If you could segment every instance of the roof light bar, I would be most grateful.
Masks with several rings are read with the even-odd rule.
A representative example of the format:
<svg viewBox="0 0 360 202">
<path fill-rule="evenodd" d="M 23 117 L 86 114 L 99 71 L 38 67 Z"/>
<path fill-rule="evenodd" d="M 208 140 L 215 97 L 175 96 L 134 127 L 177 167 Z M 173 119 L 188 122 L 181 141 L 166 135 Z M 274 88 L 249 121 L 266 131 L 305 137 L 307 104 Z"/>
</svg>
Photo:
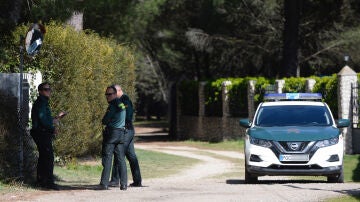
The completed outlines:
<svg viewBox="0 0 360 202">
<path fill-rule="evenodd" d="M 321 93 L 272 93 L 268 94 L 265 94 L 264 96 L 264 100 L 321 100 L 322 98 L 322 97 Z"/>
</svg>

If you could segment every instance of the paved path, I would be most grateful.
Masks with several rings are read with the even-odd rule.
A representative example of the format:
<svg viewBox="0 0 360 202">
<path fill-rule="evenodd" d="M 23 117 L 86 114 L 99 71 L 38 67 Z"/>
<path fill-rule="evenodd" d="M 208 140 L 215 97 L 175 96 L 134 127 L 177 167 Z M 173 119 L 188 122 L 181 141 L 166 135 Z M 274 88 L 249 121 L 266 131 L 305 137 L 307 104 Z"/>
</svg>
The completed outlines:
<svg viewBox="0 0 360 202">
<path fill-rule="evenodd" d="M 286 178 L 270 177 L 261 177 L 259 184 L 253 185 L 244 184 L 244 180 L 242 175 L 235 179 L 231 179 L 217 176 L 227 176 L 222 174 L 234 171 L 234 163 L 223 159 L 243 159 L 243 154 L 237 152 L 217 151 L 198 149 L 190 147 L 175 146 L 165 143 L 158 144 L 150 143 L 137 143 L 135 148 L 162 152 L 170 154 L 189 157 L 201 160 L 201 163 L 197 164 L 193 167 L 183 171 L 174 176 L 158 179 L 144 179 L 143 183 L 144 187 L 136 188 L 130 188 L 126 191 L 121 191 L 117 188 L 113 188 L 105 191 L 94 190 L 94 187 L 89 186 L 88 189 L 76 190 L 69 190 L 42 192 L 18 198 L 6 198 L 13 201 L 87 201 L 176 201 L 188 201 L 192 202 L 207 201 L 292 201 L 321 201 L 327 198 L 342 196 L 348 194 L 360 193 L 360 183 L 331 184 L 324 181 L 286 180 Z M 207 155 L 210 152 L 217 155 Z"/>
</svg>

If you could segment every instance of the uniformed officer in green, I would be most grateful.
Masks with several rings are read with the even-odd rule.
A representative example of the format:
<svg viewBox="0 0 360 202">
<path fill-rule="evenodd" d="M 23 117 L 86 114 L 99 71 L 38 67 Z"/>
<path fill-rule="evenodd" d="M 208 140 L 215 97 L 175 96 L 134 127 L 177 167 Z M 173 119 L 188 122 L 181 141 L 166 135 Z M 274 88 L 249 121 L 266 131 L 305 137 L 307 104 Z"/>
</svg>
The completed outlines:
<svg viewBox="0 0 360 202">
<path fill-rule="evenodd" d="M 54 154 L 52 142 L 53 138 L 58 132 L 54 126 L 54 122 L 56 122 L 66 114 L 65 112 L 61 112 L 57 117 L 53 118 L 51 112 L 49 105 L 49 99 L 51 92 L 50 84 L 46 82 L 39 84 L 38 89 L 39 95 L 33 105 L 31 113 L 32 124 L 32 128 L 30 133 L 34 140 L 37 146 L 39 154 L 38 162 L 37 167 L 37 181 L 39 185 L 45 188 L 53 189 L 57 190 L 58 186 L 54 182 L 53 170 L 54 168 Z"/>
<path fill-rule="evenodd" d="M 125 115 L 126 117 L 125 105 L 118 99 L 116 99 L 116 94 L 117 92 L 114 86 L 107 87 L 105 95 L 108 103 L 109 103 L 107 110 L 102 120 L 102 124 L 107 126 L 106 127 L 103 133 L 102 154 L 102 161 L 103 169 L 101 177 L 101 189 L 108 189 L 108 187 L 112 162 L 112 156 L 117 159 L 118 164 L 118 168 L 120 179 L 120 190 L 127 190 L 127 171 L 125 159 L 125 144 L 124 146 L 126 132 L 125 125 Z"/>
<path fill-rule="evenodd" d="M 119 100 L 125 105 L 126 109 L 126 113 L 125 126 L 127 130 L 127 132 L 125 140 L 125 150 L 126 148 L 125 155 L 129 162 L 133 180 L 133 183 L 130 184 L 131 187 L 141 187 L 142 185 L 142 179 L 138 160 L 135 152 L 134 143 L 134 135 L 135 133 L 133 123 L 133 105 L 128 95 L 125 94 L 122 90 L 121 86 L 117 84 L 115 85 L 114 85 L 117 91 L 117 99 L 121 99 Z M 116 158 L 114 161 L 111 179 L 110 186 L 119 186 L 119 177 L 117 169 L 118 165 Z"/>
</svg>

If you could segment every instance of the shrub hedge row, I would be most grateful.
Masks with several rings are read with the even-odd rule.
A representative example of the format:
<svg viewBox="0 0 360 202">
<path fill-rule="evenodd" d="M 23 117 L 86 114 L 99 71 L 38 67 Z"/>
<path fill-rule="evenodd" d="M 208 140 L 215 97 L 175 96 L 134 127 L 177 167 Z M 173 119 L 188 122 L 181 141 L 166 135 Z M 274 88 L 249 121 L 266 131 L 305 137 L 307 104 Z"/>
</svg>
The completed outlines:
<svg viewBox="0 0 360 202">
<path fill-rule="evenodd" d="M 49 81 L 52 85 L 52 90 L 51 105 L 52 111 L 55 115 L 61 111 L 67 111 L 68 115 L 62 119 L 59 127 L 60 131 L 55 142 L 55 151 L 58 156 L 78 156 L 90 154 L 100 154 L 102 134 L 102 129 L 101 120 L 107 108 L 107 104 L 104 93 L 107 86 L 116 83 L 121 85 L 126 93 L 135 101 L 135 90 L 134 86 L 135 78 L 135 71 L 134 58 L 131 48 L 117 44 L 114 40 L 106 38 L 102 38 L 96 34 L 88 31 L 82 32 L 77 32 L 71 26 L 67 27 L 55 23 L 51 23 L 46 26 L 47 31 L 44 38 L 44 43 L 39 54 L 34 58 L 25 57 L 26 71 L 34 69 L 42 71 L 43 77 L 43 81 Z M 14 33 L 14 41 L 17 41 L 20 34 L 26 33 L 27 27 L 21 26 Z"/>
<path fill-rule="evenodd" d="M 263 99 L 264 93 L 273 91 L 272 87 L 275 83 L 275 79 L 270 79 L 262 77 L 247 77 L 243 78 L 223 78 L 215 80 L 206 81 L 204 92 L 205 96 L 205 116 L 222 116 L 222 103 L 221 86 L 223 81 L 231 81 L 231 84 L 227 87 L 229 92 L 229 105 L 230 115 L 234 117 L 248 117 L 248 98 L 247 96 L 248 84 L 250 80 L 256 81 L 255 90 L 256 92 L 254 98 L 255 105 L 258 105 Z M 338 115 L 337 102 L 337 77 L 335 73 L 333 76 L 319 77 L 309 77 L 317 81 L 312 92 L 320 92 L 323 96 L 323 101 L 327 103 L 331 109 L 336 119 Z M 180 104 L 183 115 L 198 115 L 198 96 L 199 82 L 193 82 L 185 81 L 180 84 L 179 93 L 180 91 L 180 97 L 186 97 Z M 285 82 L 283 92 L 305 92 L 307 78 L 301 77 L 293 77 L 291 78 L 284 78 Z"/>
</svg>

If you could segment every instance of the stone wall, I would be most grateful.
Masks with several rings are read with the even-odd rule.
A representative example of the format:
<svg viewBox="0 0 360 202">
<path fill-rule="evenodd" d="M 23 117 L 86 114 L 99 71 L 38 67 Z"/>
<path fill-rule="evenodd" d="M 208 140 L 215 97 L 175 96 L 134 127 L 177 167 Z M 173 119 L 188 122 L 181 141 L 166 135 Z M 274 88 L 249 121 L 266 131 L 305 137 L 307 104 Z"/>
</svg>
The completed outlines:
<svg viewBox="0 0 360 202">
<path fill-rule="evenodd" d="M 352 109 L 351 98 L 352 88 L 352 84 L 357 83 L 357 76 L 356 72 L 351 69 L 350 67 L 346 66 L 338 73 L 338 118 L 341 119 L 350 119 L 351 121 Z M 342 132 L 344 136 L 345 142 L 344 140 L 345 153 L 347 154 L 351 154 L 353 153 L 352 136 L 352 124 L 350 124 L 350 126 L 342 129 Z"/>
<path fill-rule="evenodd" d="M 199 84 L 199 109 L 198 116 L 187 116 L 181 115 L 181 110 L 179 106 L 177 108 L 177 139 L 182 139 L 180 140 L 189 139 L 200 140 L 204 141 L 217 142 L 224 140 L 234 139 L 238 139 L 244 136 L 245 132 L 245 128 L 240 127 L 239 123 L 240 117 L 230 117 L 229 106 L 228 87 L 232 83 L 229 81 L 224 81 L 222 84 L 222 103 L 223 117 L 211 117 L 205 116 L 205 101 L 204 88 L 206 84 L 204 81 Z"/>
<path fill-rule="evenodd" d="M 184 116 L 180 116 L 179 125 L 177 132 L 179 140 L 184 140 L 189 139 L 214 142 L 218 142 L 223 140 L 238 139 L 243 137 L 245 133 L 245 128 L 239 126 L 239 118 L 233 117 L 216 117 Z"/>
<path fill-rule="evenodd" d="M 74 11 L 70 19 L 67 20 L 67 24 L 71 26 L 73 26 L 76 31 L 80 31 L 83 30 L 83 13 L 81 12 L 76 11 L 75 13 Z"/>
</svg>

